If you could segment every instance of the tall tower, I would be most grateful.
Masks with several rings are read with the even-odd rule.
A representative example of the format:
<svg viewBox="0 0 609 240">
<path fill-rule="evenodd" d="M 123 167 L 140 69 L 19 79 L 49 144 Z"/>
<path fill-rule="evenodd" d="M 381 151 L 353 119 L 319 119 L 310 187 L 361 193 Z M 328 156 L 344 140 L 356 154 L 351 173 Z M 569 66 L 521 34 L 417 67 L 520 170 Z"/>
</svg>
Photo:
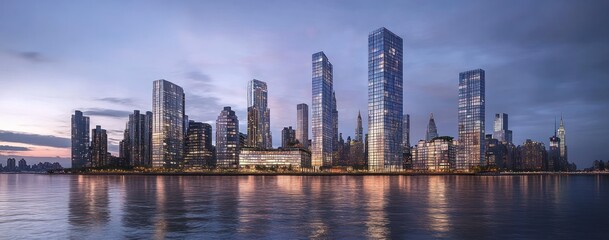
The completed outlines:
<svg viewBox="0 0 609 240">
<path fill-rule="evenodd" d="M 405 151 L 409 150 L 410 148 L 410 135 L 409 137 L 410 129 L 410 118 L 409 114 L 404 114 L 403 117 L 403 130 L 402 143 Z"/>
<path fill-rule="evenodd" d="M 358 110 L 357 125 L 357 126 L 355 130 L 355 140 L 361 142 L 363 142 L 363 132 L 362 121 L 361 114 Z"/>
<path fill-rule="evenodd" d="M 494 138 L 502 142 L 512 143 L 512 131 L 508 129 L 508 114 L 504 113 L 500 113 L 502 114 L 495 114 L 493 137 Z"/>
<path fill-rule="evenodd" d="M 191 120 L 189 122 L 188 130 L 185 141 L 185 146 L 184 161 L 186 166 L 199 168 L 211 166 L 213 165 L 213 157 L 212 134 L 212 128 L 210 124 L 200 122 L 196 122 Z"/>
<path fill-rule="evenodd" d="M 253 79 L 248 84 L 247 96 L 248 112 L 248 122 L 247 127 L 248 144 L 250 147 L 254 147 L 262 149 L 272 148 L 272 143 L 270 129 L 270 110 L 268 107 L 268 95 L 267 84 L 264 82 L 259 80 Z"/>
<path fill-rule="evenodd" d="M 323 52 L 319 52 L 312 55 L 312 149 L 312 166 L 317 168 L 323 166 L 332 166 L 333 136 L 333 115 L 332 110 L 333 94 L 333 66 Z"/>
<path fill-rule="evenodd" d="M 338 151 L 339 143 L 338 122 L 338 114 L 336 96 L 334 90 L 332 93 L 332 114 L 333 138 L 332 145 L 333 143 L 333 152 L 337 152 Z"/>
<path fill-rule="evenodd" d="M 90 145 L 89 138 L 89 117 L 83 115 L 81 111 L 76 110 L 74 114 L 71 118 L 71 158 L 72 168 L 76 169 L 86 167 L 90 157 L 89 146 Z"/>
<path fill-rule="evenodd" d="M 484 164 L 484 148 L 485 126 L 485 71 L 481 69 L 477 69 L 459 73 L 459 92 L 458 115 L 458 130 L 459 142 L 457 160 L 457 169 L 462 170 L 468 170 L 472 167 L 479 166 Z"/>
<path fill-rule="evenodd" d="M 561 117 L 560 124 L 558 129 L 557 132 L 557 136 L 560 140 L 559 148 L 561 161 L 561 164 L 564 164 L 564 166 L 567 166 L 568 162 L 567 148 L 566 141 L 566 134 L 563 119 L 562 115 Z"/>
<path fill-rule="evenodd" d="M 429 142 L 433 139 L 439 136 L 438 135 L 437 129 L 433 115 L 433 112 L 430 116 L 430 117 L 427 128 L 426 137 L 426 141 Z"/>
<path fill-rule="evenodd" d="M 184 122 L 185 108 L 184 110 L 185 98 L 184 92 L 181 87 L 166 80 L 162 79 L 153 82 L 153 109 L 152 113 L 153 117 L 152 138 L 152 167 L 178 167 L 183 159 L 184 127 Z"/>
<path fill-rule="evenodd" d="M 107 133 L 105 129 L 101 129 L 101 126 L 97 125 L 95 129 L 92 129 L 91 156 L 91 167 L 103 167 L 108 165 L 108 150 L 107 137 Z"/>
<path fill-rule="evenodd" d="M 127 156 L 123 156 L 131 166 L 144 167 L 151 167 L 152 131 L 152 112 L 146 112 L 146 114 L 140 114 L 140 110 L 134 110 L 134 113 L 129 115 L 129 120 L 128 120 L 125 132 L 125 138 L 123 141 L 124 152 Z"/>
<path fill-rule="evenodd" d="M 368 151 L 368 166 L 369 170 L 376 171 L 395 169 L 401 169 L 402 161 L 402 139 L 403 97 L 403 40 L 399 37 L 385 28 L 380 28 L 370 33 L 368 37 L 368 130 L 369 137 Z"/>
<path fill-rule="evenodd" d="M 239 161 L 240 138 L 239 137 L 239 124 L 238 119 L 234 111 L 232 111 L 230 107 L 224 107 L 217 119 L 216 124 L 216 142 L 217 162 L 217 166 L 223 168 L 234 168 L 238 167 Z"/>
<path fill-rule="evenodd" d="M 282 148 L 286 148 L 293 147 L 293 143 L 295 142 L 296 136 L 295 130 L 290 126 L 288 127 L 284 127 L 281 134 L 282 136 L 282 142 L 281 146 Z"/>
<path fill-rule="evenodd" d="M 304 103 L 302 103 L 297 105 L 297 119 L 296 134 L 296 138 L 300 143 L 302 147 L 303 148 L 307 149 L 308 147 L 308 130 L 309 116 L 308 105 Z"/>
</svg>

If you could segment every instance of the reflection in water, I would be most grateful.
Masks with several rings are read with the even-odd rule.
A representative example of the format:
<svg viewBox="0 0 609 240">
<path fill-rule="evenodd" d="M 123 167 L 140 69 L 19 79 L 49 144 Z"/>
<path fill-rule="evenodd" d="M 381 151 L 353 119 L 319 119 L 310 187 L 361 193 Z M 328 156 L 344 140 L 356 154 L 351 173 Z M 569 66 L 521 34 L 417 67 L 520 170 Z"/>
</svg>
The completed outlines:
<svg viewBox="0 0 609 240">
<path fill-rule="evenodd" d="M 606 235 L 597 224 L 604 222 L 609 214 L 609 176 L 581 176 L 547 175 L 486 177 L 478 176 L 146 176 L 0 175 L 0 231 L 8 238 L 53 238 L 137 239 L 170 238 L 242 239 L 273 238 L 277 239 L 334 238 L 352 239 L 357 238 L 442 238 L 475 239 L 486 238 L 531 239 L 582 238 L 578 233 L 586 233 L 585 239 L 602 239 Z M 53 224 L 53 229 L 36 226 Z M 40 191 L 46 187 L 53 191 Z M 42 192 L 47 198 L 39 197 Z M 69 196 L 67 204 L 64 196 Z"/>
</svg>

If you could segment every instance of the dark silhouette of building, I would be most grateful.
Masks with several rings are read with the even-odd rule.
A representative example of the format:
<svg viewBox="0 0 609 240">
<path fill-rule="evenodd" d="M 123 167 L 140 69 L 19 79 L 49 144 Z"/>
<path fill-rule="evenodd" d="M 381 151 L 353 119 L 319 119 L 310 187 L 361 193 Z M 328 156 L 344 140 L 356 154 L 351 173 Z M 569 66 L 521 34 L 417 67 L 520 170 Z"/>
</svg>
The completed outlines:
<svg viewBox="0 0 609 240">
<path fill-rule="evenodd" d="M 90 159 L 90 150 L 89 127 L 89 117 L 83 116 L 82 112 L 77 110 L 71 118 L 71 158 L 72 168 L 80 168 L 87 167 Z"/>
<path fill-rule="evenodd" d="M 296 131 L 290 126 L 288 127 L 284 127 L 282 131 L 282 142 L 281 146 L 282 148 L 286 148 L 295 147 L 297 143 L 296 138 Z"/>
<path fill-rule="evenodd" d="M 101 128 L 98 124 L 95 129 L 92 129 L 91 155 L 91 167 L 104 167 L 109 164 L 108 159 L 108 150 L 107 135 L 106 130 Z"/>
<path fill-rule="evenodd" d="M 213 158 L 214 156 L 212 142 L 212 126 L 206 123 L 196 122 L 191 120 L 189 123 L 188 132 L 186 137 L 185 146 L 185 158 L 184 160 L 185 166 L 198 168 L 209 167 L 213 166 L 215 162 Z"/>
</svg>

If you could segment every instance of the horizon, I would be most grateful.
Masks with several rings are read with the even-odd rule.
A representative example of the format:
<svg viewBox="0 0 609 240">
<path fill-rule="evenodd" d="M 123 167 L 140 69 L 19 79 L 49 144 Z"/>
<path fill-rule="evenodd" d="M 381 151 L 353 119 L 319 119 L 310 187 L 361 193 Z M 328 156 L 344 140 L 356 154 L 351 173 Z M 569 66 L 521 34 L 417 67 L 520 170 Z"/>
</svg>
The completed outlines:
<svg viewBox="0 0 609 240">
<path fill-rule="evenodd" d="M 116 155 L 128 116 L 133 110 L 152 111 L 152 81 L 165 79 L 183 87 L 186 95 L 186 112 L 190 120 L 211 123 L 215 132 L 215 120 L 224 106 L 230 106 L 239 118 L 241 132 L 246 132 L 246 90 L 248 81 L 258 79 L 267 83 L 273 147 L 279 146 L 283 127 L 296 127 L 296 104 L 305 103 L 311 107 L 311 54 L 323 50 L 334 67 L 334 84 L 339 114 L 339 131 L 345 139 L 354 134 L 358 111 L 362 112 L 364 134 L 367 134 L 367 36 L 374 29 L 385 27 L 404 39 L 404 113 L 411 117 L 410 145 L 424 139 L 429 114 L 433 113 L 439 135 L 457 137 L 458 73 L 479 68 L 486 70 L 486 134 L 491 134 L 495 113 L 507 113 L 516 146 L 528 139 L 550 145 L 548 140 L 554 133 L 554 122 L 564 116 L 569 159 L 581 169 L 589 167 L 594 160 L 607 160 L 607 150 L 602 141 L 593 141 L 609 134 L 609 128 L 604 124 L 609 117 L 608 79 L 609 45 L 609 30 L 595 27 L 609 20 L 602 10 L 609 6 L 607 2 L 594 2 L 599 5 L 554 1 L 529 3 L 525 1 L 505 3 L 470 2 L 459 4 L 449 2 L 415 3 L 392 2 L 393 8 L 378 8 L 376 4 L 330 2 L 296 3 L 219 3 L 183 2 L 179 3 L 113 2 L 96 3 L 7 1 L 0 4 L 0 54 L 0 76 L 5 84 L 0 91 L 0 111 L 4 116 L 0 126 L 0 158 L 57 159 L 65 167 L 70 166 L 70 116 L 78 109 L 91 119 L 90 129 L 98 125 L 108 131 L 109 151 Z M 387 12 L 381 18 L 370 17 L 379 11 Z"/>
</svg>

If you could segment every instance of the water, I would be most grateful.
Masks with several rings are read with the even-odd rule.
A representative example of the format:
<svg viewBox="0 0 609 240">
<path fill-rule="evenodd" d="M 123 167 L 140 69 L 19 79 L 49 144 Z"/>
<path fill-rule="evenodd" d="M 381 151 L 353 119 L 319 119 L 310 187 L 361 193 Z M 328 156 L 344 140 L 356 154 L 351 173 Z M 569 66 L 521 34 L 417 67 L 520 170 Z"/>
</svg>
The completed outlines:
<svg viewBox="0 0 609 240">
<path fill-rule="evenodd" d="M 141 238 L 254 239 L 259 238 L 292 239 L 323 238 L 335 239 L 372 238 L 424 239 L 433 238 L 464 239 L 504 238 L 551 239 L 607 239 L 609 232 L 609 176 L 590 175 L 586 176 L 314 176 L 101 176 L 0 174 L 0 239 L 128 239 Z"/>
</svg>

